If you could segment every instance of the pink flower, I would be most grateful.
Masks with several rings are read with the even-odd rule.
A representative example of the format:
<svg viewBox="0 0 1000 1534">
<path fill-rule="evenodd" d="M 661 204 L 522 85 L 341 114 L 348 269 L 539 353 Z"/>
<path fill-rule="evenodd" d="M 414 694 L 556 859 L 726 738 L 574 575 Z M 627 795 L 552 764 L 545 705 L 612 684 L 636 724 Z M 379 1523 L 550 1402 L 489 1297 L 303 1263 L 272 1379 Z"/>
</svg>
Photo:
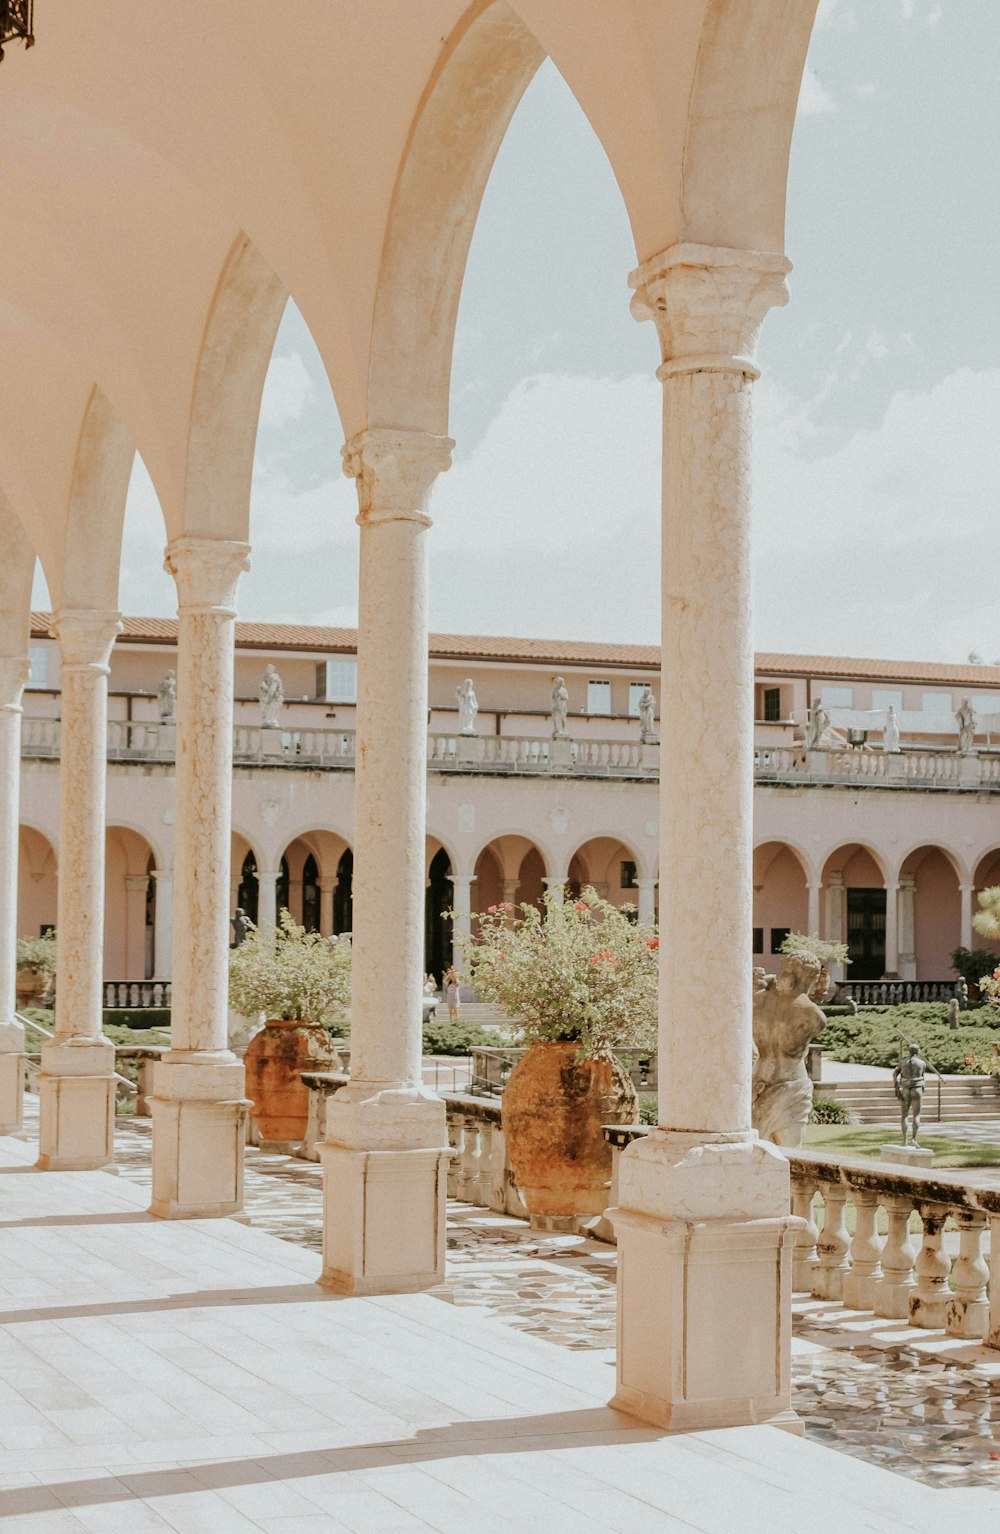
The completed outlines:
<svg viewBox="0 0 1000 1534">
<path fill-rule="evenodd" d="M 579 912 L 584 912 L 589 910 L 589 906 L 586 902 L 580 901 L 576 901 L 573 908 Z"/>
<path fill-rule="evenodd" d="M 515 908 L 512 903 L 505 902 L 500 905 L 499 909 L 507 911 L 513 912 Z"/>
<path fill-rule="evenodd" d="M 647 939 L 647 946 L 652 950 L 657 950 L 659 946 L 659 936 L 654 936 L 654 937 Z"/>
<path fill-rule="evenodd" d="M 498 906 L 495 904 L 488 907 L 488 914 L 496 914 L 498 910 Z"/>
</svg>

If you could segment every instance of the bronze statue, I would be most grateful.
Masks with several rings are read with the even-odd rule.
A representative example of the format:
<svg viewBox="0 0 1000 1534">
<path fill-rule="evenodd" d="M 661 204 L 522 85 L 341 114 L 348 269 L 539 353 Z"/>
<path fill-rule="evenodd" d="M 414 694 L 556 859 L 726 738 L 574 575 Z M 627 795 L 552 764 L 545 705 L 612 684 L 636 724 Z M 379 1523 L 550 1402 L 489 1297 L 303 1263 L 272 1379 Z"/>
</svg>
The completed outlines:
<svg viewBox="0 0 1000 1534">
<path fill-rule="evenodd" d="M 910 1044 L 908 1057 L 902 1059 L 893 1071 L 894 1090 L 901 1106 L 902 1144 L 907 1145 L 908 1117 L 912 1122 L 912 1145 L 917 1147 L 923 1093 L 925 1082 L 926 1063 L 920 1055 L 918 1045 Z"/>
</svg>

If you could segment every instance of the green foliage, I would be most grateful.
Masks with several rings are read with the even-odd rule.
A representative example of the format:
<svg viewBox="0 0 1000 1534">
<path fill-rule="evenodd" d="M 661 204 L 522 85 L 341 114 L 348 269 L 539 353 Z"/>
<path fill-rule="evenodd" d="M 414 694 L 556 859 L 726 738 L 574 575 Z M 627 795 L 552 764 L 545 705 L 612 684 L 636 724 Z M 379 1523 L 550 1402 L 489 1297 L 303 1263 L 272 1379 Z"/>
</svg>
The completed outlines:
<svg viewBox="0 0 1000 1534">
<path fill-rule="evenodd" d="M 632 922 L 628 910 L 614 906 L 588 886 L 578 900 L 561 902 L 551 890 L 544 898 L 544 913 L 530 904 L 493 906 L 479 917 L 479 938 L 465 947 L 466 979 L 483 1000 L 499 1005 L 512 1018 L 518 1019 L 519 1038 L 527 1043 L 569 1039 L 579 1042 L 581 1055 L 592 1056 L 617 1046 L 653 1047 L 656 1035 L 659 940 L 654 925 Z"/>
<path fill-rule="evenodd" d="M 835 1099 L 821 1096 L 814 1096 L 808 1122 L 815 1124 L 848 1124 L 852 1122 L 851 1113 L 845 1104 Z"/>
<path fill-rule="evenodd" d="M 952 968 L 965 979 L 970 989 L 978 984 L 981 978 L 992 973 L 1000 964 L 1000 954 L 987 949 L 973 950 L 958 946 L 951 955 Z"/>
<path fill-rule="evenodd" d="M 334 942 L 295 924 L 287 910 L 280 911 L 277 930 L 266 934 L 255 928 L 230 954 L 230 1004 L 246 1018 L 264 1014 L 268 1020 L 293 1020 L 327 1024 L 342 1015 L 350 1000 L 351 948 L 347 942 Z"/>
<path fill-rule="evenodd" d="M 979 1060 L 988 1053 L 996 1035 L 992 1027 L 985 1025 L 985 1009 L 961 1014 L 963 1023 L 955 1032 L 947 1025 L 947 1003 L 928 1003 L 862 1009 L 856 1018 L 831 1018 L 817 1041 L 833 1060 L 890 1068 L 899 1063 L 899 1033 L 916 1042 L 926 1060 L 943 1074 L 981 1074 L 984 1068 Z M 971 1016 L 976 1022 L 964 1023 Z"/>
<path fill-rule="evenodd" d="M 790 931 L 783 940 L 780 950 L 784 955 L 799 951 L 811 952 L 823 965 L 851 963 L 847 944 L 838 942 L 823 940 L 816 935 L 809 935 Z"/>
<path fill-rule="evenodd" d="M 638 1102 L 639 1124 L 655 1126 L 658 1121 L 658 1098 L 655 1094 L 639 1096 Z"/>
<path fill-rule="evenodd" d="M 843 1004 L 832 1004 L 828 1005 L 822 1005 L 821 1009 L 828 1018 L 855 1015 L 855 1008 L 849 1005 Z"/>
<path fill-rule="evenodd" d="M 57 946 L 55 936 L 37 937 L 21 936 L 16 939 L 15 960 L 17 971 L 27 971 L 51 977 L 56 973 L 57 961 Z"/>
<path fill-rule="evenodd" d="M 502 1047 L 503 1041 L 495 1031 L 489 1031 L 476 1024 L 459 1022 L 443 1023 L 429 1022 L 423 1026 L 423 1054 L 428 1055 L 440 1055 L 459 1056 L 469 1054 L 474 1047 Z"/>
<path fill-rule="evenodd" d="M 983 935 L 991 939 L 1000 939 L 1000 887 L 991 887 L 978 892 L 977 898 L 980 909 L 973 917 L 973 927 Z"/>
<path fill-rule="evenodd" d="M 161 1048 L 169 1048 L 169 1040 L 161 1029 L 149 1028 L 138 1028 L 124 1024 L 111 1023 L 104 1026 L 104 1033 L 114 1044 L 126 1047 L 140 1047 L 147 1046 Z M 135 1075 L 132 1071 L 119 1063 L 116 1067 L 123 1075 Z"/>
<path fill-rule="evenodd" d="M 143 1030 L 156 1028 L 169 1029 L 171 1013 L 169 1008 L 105 1008 L 103 1014 L 105 1033 L 109 1026 L 135 1030 Z"/>
</svg>

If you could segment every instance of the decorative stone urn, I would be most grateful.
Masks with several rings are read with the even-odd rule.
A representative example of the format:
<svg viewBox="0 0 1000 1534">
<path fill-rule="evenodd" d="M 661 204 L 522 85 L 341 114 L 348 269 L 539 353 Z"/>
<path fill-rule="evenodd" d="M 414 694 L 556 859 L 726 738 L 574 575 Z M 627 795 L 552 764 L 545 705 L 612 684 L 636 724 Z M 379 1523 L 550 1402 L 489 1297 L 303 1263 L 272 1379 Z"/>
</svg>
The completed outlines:
<svg viewBox="0 0 1000 1534">
<path fill-rule="evenodd" d="M 327 1031 L 322 1025 L 292 1020 L 272 1020 L 249 1041 L 244 1058 L 247 1096 L 254 1102 L 250 1114 L 262 1142 L 299 1143 L 306 1133 L 310 1092 L 301 1079 L 301 1072 L 338 1070 L 340 1062 Z"/>
<path fill-rule="evenodd" d="M 570 1230 L 582 1219 L 602 1214 L 606 1206 L 612 1165 L 611 1149 L 602 1136 L 602 1125 L 637 1122 L 637 1097 L 633 1084 L 616 1058 L 581 1059 L 575 1041 L 533 1043 L 512 1071 L 502 1096 L 502 1125 L 516 1182 L 523 1195 L 533 1228 Z"/>
<path fill-rule="evenodd" d="M 49 988 L 49 978 L 46 973 L 32 969 L 26 969 L 16 972 L 15 988 L 17 1005 L 20 1010 L 42 1000 Z"/>
</svg>

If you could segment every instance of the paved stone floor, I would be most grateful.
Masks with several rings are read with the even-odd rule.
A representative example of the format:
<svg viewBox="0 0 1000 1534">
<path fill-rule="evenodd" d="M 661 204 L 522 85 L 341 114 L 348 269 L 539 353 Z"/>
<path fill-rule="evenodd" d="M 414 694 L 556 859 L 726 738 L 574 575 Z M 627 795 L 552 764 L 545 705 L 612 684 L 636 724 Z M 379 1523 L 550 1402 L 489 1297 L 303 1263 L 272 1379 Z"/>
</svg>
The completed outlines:
<svg viewBox="0 0 1000 1534">
<path fill-rule="evenodd" d="M 928 1334 L 804 1298 L 797 1300 L 793 1364 L 794 1402 L 810 1438 L 932 1486 L 1000 1486 L 1000 1355 Z M 610 1392 L 615 1326 L 615 1248 L 593 1240 L 532 1232 L 523 1222 L 452 1201 L 449 1212 L 447 1284 L 431 1293 L 458 1306 L 480 1306 L 513 1328 L 567 1349 L 605 1352 Z M 320 1167 L 287 1157 L 250 1149 L 246 1169 L 247 1207 L 255 1226 L 314 1251 L 321 1249 Z M 122 1174 L 149 1185 L 149 1123 L 119 1120 L 118 1153 Z"/>
</svg>

